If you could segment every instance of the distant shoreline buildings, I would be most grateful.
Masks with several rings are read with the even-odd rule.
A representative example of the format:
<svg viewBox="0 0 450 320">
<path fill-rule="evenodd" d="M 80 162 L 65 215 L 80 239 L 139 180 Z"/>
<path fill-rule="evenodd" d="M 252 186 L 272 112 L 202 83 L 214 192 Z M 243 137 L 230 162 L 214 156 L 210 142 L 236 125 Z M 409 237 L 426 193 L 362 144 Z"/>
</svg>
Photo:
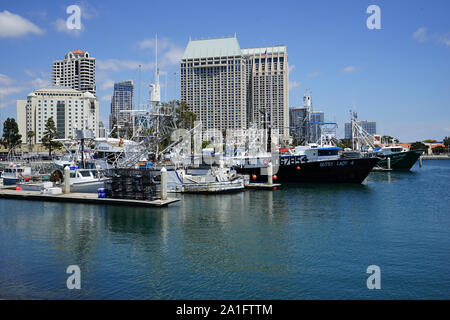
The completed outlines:
<svg viewBox="0 0 450 320">
<path fill-rule="evenodd" d="M 52 72 L 53 74 L 53 86 L 46 88 L 40 88 L 30 93 L 26 99 L 18 100 L 16 105 L 17 111 L 17 119 L 19 132 L 22 136 L 23 141 L 26 141 L 28 132 L 33 131 L 35 135 L 32 139 L 34 143 L 41 143 L 43 135 L 45 131 L 45 126 L 49 118 L 53 118 L 56 128 L 58 138 L 68 138 L 76 136 L 76 130 L 88 129 L 93 131 L 94 137 L 98 137 L 99 121 L 99 104 L 96 96 L 95 73 L 95 59 L 90 56 L 88 52 L 77 49 L 66 54 L 64 60 L 58 60 L 53 62 Z"/>
<path fill-rule="evenodd" d="M 76 129 L 91 129 L 97 136 L 98 122 L 98 100 L 91 92 L 82 92 L 70 88 L 59 86 L 55 86 L 36 90 L 29 94 L 25 100 L 17 100 L 17 120 L 20 134 L 25 138 L 30 130 L 36 134 L 33 138 L 33 143 L 41 143 L 47 121 L 49 118 L 53 118 L 59 138 L 63 138 L 76 137 Z"/>
<path fill-rule="evenodd" d="M 376 121 L 359 120 L 358 123 L 367 133 L 373 136 L 377 135 L 377 130 Z M 350 122 L 346 122 L 345 125 L 345 139 L 352 139 L 352 126 Z"/>
</svg>

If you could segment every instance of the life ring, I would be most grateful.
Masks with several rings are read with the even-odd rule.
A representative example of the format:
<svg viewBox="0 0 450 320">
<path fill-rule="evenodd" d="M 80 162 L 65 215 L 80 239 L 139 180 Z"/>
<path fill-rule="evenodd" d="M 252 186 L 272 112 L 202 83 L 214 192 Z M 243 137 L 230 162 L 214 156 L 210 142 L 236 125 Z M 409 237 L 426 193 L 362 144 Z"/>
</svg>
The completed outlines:
<svg viewBox="0 0 450 320">
<path fill-rule="evenodd" d="M 266 167 L 269 163 L 269 160 L 268 159 L 264 159 L 263 162 L 263 163 Z"/>
</svg>

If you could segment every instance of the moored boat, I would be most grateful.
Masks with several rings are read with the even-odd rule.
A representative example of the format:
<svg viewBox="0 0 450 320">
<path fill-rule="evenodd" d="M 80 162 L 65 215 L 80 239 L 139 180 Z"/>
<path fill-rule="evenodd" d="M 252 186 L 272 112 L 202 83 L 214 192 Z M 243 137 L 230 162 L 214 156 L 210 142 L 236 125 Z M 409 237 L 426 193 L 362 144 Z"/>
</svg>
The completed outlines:
<svg viewBox="0 0 450 320">
<path fill-rule="evenodd" d="M 370 158 L 359 157 L 349 158 L 342 158 L 339 154 L 340 147 L 330 146 L 320 146 L 313 144 L 306 146 L 299 146 L 288 152 L 279 154 L 278 158 L 273 159 L 273 168 L 274 180 L 278 183 L 282 184 L 287 183 L 362 183 L 380 159 L 376 157 Z M 267 181 L 267 177 L 265 168 L 240 167 L 235 169 L 240 173 L 250 175 L 251 179 L 256 182 L 263 182 Z"/>
<path fill-rule="evenodd" d="M 416 162 L 424 152 L 424 150 L 410 150 L 401 146 L 391 146 L 387 147 L 384 147 L 379 150 L 377 154 L 380 158 L 379 163 L 378 161 L 377 166 L 385 169 L 389 169 L 401 171 L 409 171 Z M 390 160 L 390 168 L 388 168 L 388 157 Z"/>
</svg>

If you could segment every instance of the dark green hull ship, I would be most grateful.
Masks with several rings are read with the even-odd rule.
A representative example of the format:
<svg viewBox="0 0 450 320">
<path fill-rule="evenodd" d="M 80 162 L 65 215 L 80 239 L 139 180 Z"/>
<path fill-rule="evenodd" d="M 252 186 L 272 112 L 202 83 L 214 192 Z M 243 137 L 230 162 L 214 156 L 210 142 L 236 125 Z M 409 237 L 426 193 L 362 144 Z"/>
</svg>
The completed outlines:
<svg viewBox="0 0 450 320">
<path fill-rule="evenodd" d="M 392 159 L 390 164 L 392 170 L 403 171 L 409 171 L 422 154 L 425 151 L 421 150 L 412 150 L 410 151 L 395 153 L 388 155 L 383 158 L 381 158 L 377 164 L 377 166 L 382 168 L 387 169 L 387 158 Z"/>
</svg>

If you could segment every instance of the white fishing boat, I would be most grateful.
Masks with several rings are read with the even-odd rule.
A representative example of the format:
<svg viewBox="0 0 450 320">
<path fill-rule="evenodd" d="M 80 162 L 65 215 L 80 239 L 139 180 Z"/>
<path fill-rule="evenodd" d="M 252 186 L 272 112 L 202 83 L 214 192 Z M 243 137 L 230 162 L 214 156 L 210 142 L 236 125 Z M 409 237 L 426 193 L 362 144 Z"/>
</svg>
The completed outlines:
<svg viewBox="0 0 450 320">
<path fill-rule="evenodd" d="M 19 182 L 24 180 L 25 178 L 30 177 L 32 176 L 32 172 L 31 167 L 25 166 L 19 164 L 15 164 L 11 163 L 9 167 L 5 168 L 1 175 L 1 177 L 3 180 L 3 185 L 7 186 L 8 185 L 16 185 L 18 181 Z"/>
<path fill-rule="evenodd" d="M 175 169 L 167 171 L 167 182 L 168 192 L 181 193 L 222 193 L 243 191 L 245 186 L 243 177 L 237 175 L 236 171 L 226 168 L 216 168 L 212 167 L 203 169 L 198 168 L 190 169 Z"/>
<path fill-rule="evenodd" d="M 79 193 L 97 193 L 98 188 L 105 188 L 105 182 L 110 180 L 106 177 L 105 177 L 101 171 L 96 169 L 81 169 L 72 166 L 70 169 L 70 192 Z M 64 182 L 64 174 L 63 170 L 58 169 L 53 172 L 51 180 L 55 182 Z"/>
</svg>

